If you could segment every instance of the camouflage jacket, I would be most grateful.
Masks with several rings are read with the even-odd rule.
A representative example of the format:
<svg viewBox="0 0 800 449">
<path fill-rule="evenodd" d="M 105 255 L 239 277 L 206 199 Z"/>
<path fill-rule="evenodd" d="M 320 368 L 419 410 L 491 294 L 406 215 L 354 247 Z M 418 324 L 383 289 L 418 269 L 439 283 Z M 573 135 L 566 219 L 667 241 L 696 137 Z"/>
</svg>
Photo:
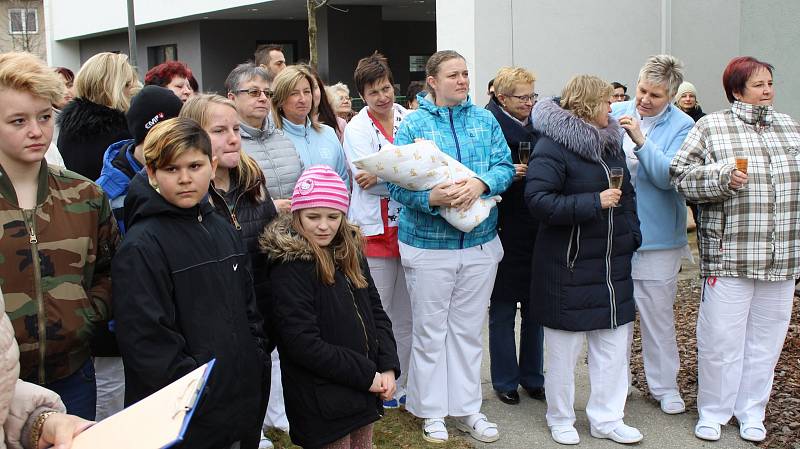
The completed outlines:
<svg viewBox="0 0 800 449">
<path fill-rule="evenodd" d="M 43 384 L 70 376 L 90 358 L 89 342 L 95 323 L 110 318 L 110 263 L 119 238 L 107 196 L 96 184 L 78 174 L 43 163 L 40 171 L 36 210 L 22 210 L 18 205 L 16 192 L 4 169 L 0 167 L 0 274 L 0 281 L 5 297 L 5 310 L 12 322 L 20 350 L 20 379 Z M 31 256 L 38 251 L 38 257 Z"/>
</svg>

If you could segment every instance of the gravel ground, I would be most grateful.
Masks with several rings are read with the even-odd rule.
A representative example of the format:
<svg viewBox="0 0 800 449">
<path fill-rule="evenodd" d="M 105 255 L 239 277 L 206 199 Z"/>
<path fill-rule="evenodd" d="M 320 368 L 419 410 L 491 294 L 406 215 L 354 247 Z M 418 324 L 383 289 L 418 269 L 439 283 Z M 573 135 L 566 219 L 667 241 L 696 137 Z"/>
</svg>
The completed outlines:
<svg viewBox="0 0 800 449">
<path fill-rule="evenodd" d="M 796 297 L 790 326 L 776 372 L 772 395 L 766 411 L 767 415 L 765 425 L 768 431 L 767 440 L 760 444 L 761 448 L 790 449 L 800 449 L 800 312 L 797 305 L 798 297 Z M 696 344 L 695 333 L 700 291 L 697 280 L 680 280 L 675 307 L 675 316 L 678 344 L 681 360 L 681 369 L 677 380 L 688 409 L 696 411 L 697 374 Z M 634 385 L 644 392 L 648 391 L 642 364 L 640 334 L 637 320 L 631 361 Z"/>
</svg>

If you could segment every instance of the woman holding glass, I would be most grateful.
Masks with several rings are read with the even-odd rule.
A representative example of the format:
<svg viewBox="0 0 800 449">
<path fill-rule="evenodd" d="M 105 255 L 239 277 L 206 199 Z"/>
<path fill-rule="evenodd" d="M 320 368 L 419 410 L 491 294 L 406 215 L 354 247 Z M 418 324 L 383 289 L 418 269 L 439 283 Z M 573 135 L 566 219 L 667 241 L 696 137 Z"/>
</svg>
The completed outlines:
<svg viewBox="0 0 800 449">
<path fill-rule="evenodd" d="M 790 320 L 796 278 L 800 277 L 800 235 L 797 231 L 797 219 L 800 214 L 800 125 L 790 117 L 774 111 L 773 66 L 751 57 L 738 57 L 730 61 L 723 74 L 723 86 L 732 108 L 707 115 L 698 121 L 671 163 L 672 182 L 688 200 L 702 204 L 702 219 L 698 228 L 701 275 L 704 279 L 697 329 L 698 363 L 698 420 L 694 435 L 705 440 L 719 440 L 722 426 L 734 415 L 739 423 L 739 436 L 748 441 L 762 441 L 767 437 L 763 422 L 777 364 Z"/>
<path fill-rule="evenodd" d="M 682 258 L 691 258 L 686 231 L 687 212 L 684 198 L 672 187 L 669 170 L 670 162 L 694 124 L 693 120 L 670 103 L 683 79 L 683 64 L 671 55 L 657 55 L 649 57 L 640 71 L 633 100 L 612 104 L 612 114 L 623 129 L 623 148 L 637 197 L 636 210 L 641 224 L 642 244 L 633 257 L 632 272 L 635 299 L 641 326 L 643 359 L 648 388 L 664 413 L 675 414 L 685 412 L 685 405 L 678 388 L 677 376 L 680 365 L 674 322 L 673 306 L 677 290 L 678 275 Z"/>
<path fill-rule="evenodd" d="M 530 268 L 534 241 L 537 230 L 536 222 L 530 216 L 524 201 L 524 182 L 531 150 L 537 139 L 530 120 L 530 114 L 537 97 L 534 91 L 535 74 L 519 67 L 502 67 L 493 82 L 497 101 L 490 101 L 486 107 L 496 118 L 510 148 L 515 170 L 514 180 L 503 196 L 503 201 L 498 204 L 498 234 L 504 244 L 505 255 L 499 265 L 490 302 L 489 315 L 489 342 L 492 384 L 496 394 L 501 401 L 508 404 L 517 404 L 520 399 L 517 390 L 520 385 L 535 399 L 544 400 L 543 376 L 542 329 L 533 319 L 529 312 Z M 514 333 L 517 303 L 521 304 L 521 314 L 520 347 L 518 360 Z"/>
<path fill-rule="evenodd" d="M 539 221 L 539 231 L 534 245 L 531 288 L 531 313 L 544 328 L 544 336 L 548 347 L 545 372 L 546 418 L 553 439 L 560 444 L 578 444 L 580 440 L 574 425 L 574 367 L 582 351 L 584 339 L 588 341 L 588 360 L 591 391 L 586 409 L 593 437 L 610 439 L 620 443 L 634 443 L 642 440 L 641 432 L 623 422 L 628 383 L 628 337 L 634 316 L 633 282 L 631 278 L 631 257 L 642 241 L 635 209 L 635 196 L 621 146 L 621 130 L 616 120 L 609 116 L 612 92 L 612 85 L 594 76 L 582 75 L 572 78 L 563 89 L 560 101 L 551 98 L 538 102 L 532 113 L 534 130 L 539 133 L 527 174 L 525 198 L 532 216 Z M 622 177 L 611 172 L 622 169 Z"/>
<path fill-rule="evenodd" d="M 496 229 L 497 212 L 493 210 L 487 218 L 468 233 L 460 232 L 441 217 L 440 207 L 454 207 L 467 211 L 478 199 L 503 193 L 512 181 L 514 173 L 508 148 L 499 125 L 491 113 L 474 105 L 468 95 L 470 80 L 465 59 L 455 51 L 443 50 L 431 56 L 426 65 L 426 80 L 431 93 L 418 95 L 419 109 L 404 119 L 395 137 L 395 145 L 408 145 L 419 139 L 432 140 L 440 149 L 476 173 L 476 176 L 454 183 L 443 183 L 427 191 L 410 191 L 389 183 L 391 198 L 403 205 L 398 228 L 400 253 L 412 306 L 413 329 L 408 384 L 407 410 L 417 417 L 424 418 L 423 439 L 438 444 L 449 439 L 444 419 L 448 415 L 456 418 L 456 427 L 480 441 L 491 442 L 500 439 L 497 425 L 480 412 L 482 401 L 480 370 L 482 351 L 481 331 L 498 264 L 504 254 Z"/>
</svg>

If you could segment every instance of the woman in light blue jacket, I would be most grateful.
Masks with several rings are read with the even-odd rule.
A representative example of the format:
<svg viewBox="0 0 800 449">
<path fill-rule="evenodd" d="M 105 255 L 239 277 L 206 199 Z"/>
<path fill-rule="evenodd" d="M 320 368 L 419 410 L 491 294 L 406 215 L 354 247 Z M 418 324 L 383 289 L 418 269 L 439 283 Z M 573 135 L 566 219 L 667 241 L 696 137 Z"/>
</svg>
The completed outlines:
<svg viewBox="0 0 800 449">
<path fill-rule="evenodd" d="M 334 130 L 330 127 L 320 123 L 314 119 L 312 113 L 314 109 L 313 90 L 315 83 L 313 75 L 304 67 L 297 65 L 287 67 L 278 74 L 273 83 L 272 110 L 275 127 L 284 131 L 284 135 L 291 140 L 305 168 L 320 164 L 329 166 L 343 179 L 346 185 L 350 185 L 346 162 L 342 146 Z"/>
<path fill-rule="evenodd" d="M 497 210 L 493 209 L 489 217 L 468 233 L 459 232 L 439 215 L 439 207 L 450 206 L 466 210 L 479 198 L 501 194 L 508 188 L 514 175 L 510 151 L 498 122 L 490 112 L 473 104 L 468 97 L 469 75 L 465 59 L 455 51 L 440 51 L 432 55 L 425 66 L 430 95 L 418 95 L 419 109 L 404 119 L 395 137 L 395 145 L 411 144 L 417 139 L 431 140 L 442 150 L 475 172 L 477 176 L 452 184 L 446 182 L 427 191 L 413 192 L 389 183 L 390 197 L 403 205 L 399 223 L 399 247 L 412 307 L 412 345 L 407 386 L 407 411 L 424 420 L 423 439 L 440 444 L 449 438 L 443 419 L 448 415 L 456 418 L 456 427 L 483 442 L 496 441 L 499 437 L 497 426 L 480 413 L 482 398 L 480 375 L 482 352 L 481 327 L 485 319 L 498 264 L 504 253 L 496 230 Z"/>
<path fill-rule="evenodd" d="M 632 275 L 634 282 L 634 296 L 640 319 L 644 365 L 648 386 L 653 397 L 658 400 L 663 413 L 674 414 L 685 412 L 685 405 L 678 390 L 677 379 L 679 361 L 674 323 L 673 306 L 677 288 L 677 277 L 683 257 L 691 257 L 687 242 L 685 199 L 672 187 L 669 170 L 670 162 L 695 123 L 690 117 L 670 103 L 683 80 L 682 63 L 671 55 L 657 55 L 649 58 L 640 71 L 634 100 L 612 104 L 612 114 L 624 129 L 623 146 L 636 193 L 638 217 L 641 223 L 642 245 L 632 259 Z"/>
</svg>

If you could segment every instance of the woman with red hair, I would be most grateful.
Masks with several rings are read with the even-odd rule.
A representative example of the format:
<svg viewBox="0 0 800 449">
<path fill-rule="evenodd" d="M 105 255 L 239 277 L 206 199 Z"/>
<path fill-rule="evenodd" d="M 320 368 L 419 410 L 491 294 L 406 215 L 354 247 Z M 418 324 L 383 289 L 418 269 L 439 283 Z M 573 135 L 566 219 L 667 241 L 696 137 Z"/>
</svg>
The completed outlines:
<svg viewBox="0 0 800 449">
<path fill-rule="evenodd" d="M 191 69 L 184 62 L 178 61 L 167 61 L 152 68 L 145 74 L 145 85 L 155 85 L 170 89 L 185 103 L 188 99 L 197 90 L 192 87 L 191 81 L 194 79 Z"/>
<path fill-rule="evenodd" d="M 705 440 L 719 440 L 722 426 L 736 415 L 741 439 L 758 442 L 767 438 L 763 422 L 777 364 L 790 320 L 795 285 L 794 280 L 800 277 L 800 235 L 795 227 L 800 210 L 800 153 L 800 125 L 789 116 L 774 111 L 773 66 L 751 57 L 737 57 L 730 61 L 723 74 L 723 86 L 732 107 L 701 117 L 670 164 L 673 184 L 688 200 L 702 204 L 698 229 L 701 274 L 704 280 L 697 329 L 698 363 L 698 387 L 697 404 L 699 416 L 694 435 Z"/>
</svg>

